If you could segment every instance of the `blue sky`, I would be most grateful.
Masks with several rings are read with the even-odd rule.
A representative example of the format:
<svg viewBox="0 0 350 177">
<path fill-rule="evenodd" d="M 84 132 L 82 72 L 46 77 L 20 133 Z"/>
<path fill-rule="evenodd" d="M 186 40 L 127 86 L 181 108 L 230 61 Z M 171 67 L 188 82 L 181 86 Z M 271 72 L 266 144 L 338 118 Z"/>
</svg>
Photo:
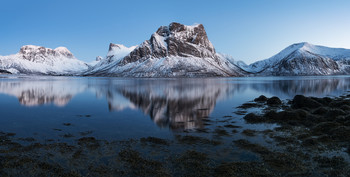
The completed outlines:
<svg viewBox="0 0 350 177">
<path fill-rule="evenodd" d="M 60 46 L 65 46 L 79 59 L 86 61 L 93 61 L 97 55 L 105 56 L 110 42 L 122 44 L 127 46 L 138 45 L 148 38 L 157 30 L 159 26 L 166 25 L 174 21 L 189 25 L 196 23 L 204 24 L 209 38 L 218 52 L 229 54 L 235 58 L 249 63 L 270 57 L 292 43 L 305 42 L 333 47 L 350 48 L 350 0 L 344 0 L 250 0 L 235 1 L 231 0 L 223 1 L 189 0 L 178 1 L 162 0 L 140 0 L 127 1 L 87 0 L 83 1 L 75 0 L 1 0 L 0 5 L 0 55 L 16 54 L 21 46 L 29 44 L 38 45 L 53 48 Z"/>
</svg>

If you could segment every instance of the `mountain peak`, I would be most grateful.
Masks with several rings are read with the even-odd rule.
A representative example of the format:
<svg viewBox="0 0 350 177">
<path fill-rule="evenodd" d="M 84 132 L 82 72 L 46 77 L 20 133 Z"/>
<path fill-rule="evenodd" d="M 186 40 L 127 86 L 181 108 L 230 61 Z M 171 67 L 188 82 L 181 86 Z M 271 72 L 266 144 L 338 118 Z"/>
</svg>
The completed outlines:
<svg viewBox="0 0 350 177">
<path fill-rule="evenodd" d="M 59 47 L 55 49 L 47 48 L 41 46 L 31 45 L 25 45 L 20 48 L 19 54 L 22 55 L 23 58 L 28 60 L 31 61 L 35 61 L 39 60 L 41 61 L 51 57 L 57 57 L 74 58 L 73 54 L 66 48 L 64 47 Z"/>
<path fill-rule="evenodd" d="M 119 49 L 126 48 L 124 45 L 120 44 L 118 44 L 110 43 L 109 47 L 109 51 L 118 50 Z"/>
<path fill-rule="evenodd" d="M 314 45 L 310 43 L 306 42 L 301 42 L 299 43 L 295 43 L 285 48 L 284 50 L 288 49 L 288 50 L 290 49 L 295 50 L 311 47 L 315 46 Z"/>
<path fill-rule="evenodd" d="M 308 42 L 298 42 L 300 43 L 295 43 L 291 45 L 298 45 L 302 46 L 309 45 L 314 45 Z"/>
<path fill-rule="evenodd" d="M 95 60 L 96 61 L 101 61 L 103 58 L 104 57 L 98 56 L 97 56 Z"/>
<path fill-rule="evenodd" d="M 72 53 L 65 47 L 58 47 L 54 49 L 56 52 L 67 52 Z"/>
<path fill-rule="evenodd" d="M 137 47 L 136 46 L 128 47 L 125 46 L 121 44 L 118 44 L 110 43 L 109 48 L 109 50 L 107 54 L 107 58 L 109 55 L 110 57 L 119 58 L 124 57 L 128 54 L 133 50 Z"/>
<path fill-rule="evenodd" d="M 74 57 L 72 53 L 65 47 L 56 47 L 58 48 L 54 49 L 54 51 L 60 54 L 69 58 L 73 58 Z"/>
<path fill-rule="evenodd" d="M 34 51 L 42 50 L 46 50 L 46 48 L 41 46 L 31 45 L 25 45 L 21 47 L 19 52 L 20 54 L 24 54 Z"/>
<path fill-rule="evenodd" d="M 215 59 L 217 58 L 215 49 L 209 40 L 203 25 L 199 24 L 191 26 L 187 26 L 176 22 L 172 22 L 167 26 L 163 26 L 159 27 L 157 31 L 150 36 L 152 37 L 141 44 L 141 45 L 124 58 L 122 64 L 126 64 L 140 60 L 140 62 L 149 58 L 179 57 L 190 57 L 207 58 L 211 58 Z"/>
<path fill-rule="evenodd" d="M 166 38 L 172 38 L 177 40 L 180 41 L 189 43 L 202 46 L 209 50 L 210 52 L 215 53 L 215 50 L 213 46 L 209 40 L 206 32 L 203 25 L 201 24 L 197 24 L 190 26 L 185 25 L 175 22 L 173 22 L 168 25 L 170 26 L 162 26 L 157 30 L 156 34 Z"/>
</svg>

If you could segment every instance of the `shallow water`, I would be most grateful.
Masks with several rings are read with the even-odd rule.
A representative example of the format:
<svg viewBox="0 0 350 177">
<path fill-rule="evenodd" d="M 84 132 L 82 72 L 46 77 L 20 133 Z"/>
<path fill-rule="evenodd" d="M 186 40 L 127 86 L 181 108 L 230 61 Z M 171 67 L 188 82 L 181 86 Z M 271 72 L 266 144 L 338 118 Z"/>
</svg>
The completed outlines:
<svg viewBox="0 0 350 177">
<path fill-rule="evenodd" d="M 229 121 L 242 128 L 259 129 L 270 128 L 275 125 L 253 124 L 245 124 L 241 116 L 234 113 L 239 105 L 252 100 L 260 95 L 264 95 L 268 97 L 277 96 L 284 100 L 292 98 L 297 94 L 320 97 L 327 96 L 338 96 L 344 94 L 350 87 L 350 76 L 284 77 L 221 78 L 171 79 L 144 79 L 76 77 L 45 77 L 23 76 L 5 76 L 0 78 L 0 130 L 4 132 L 14 132 L 19 137 L 31 137 L 43 141 L 51 139 L 70 141 L 65 135 L 91 135 L 101 139 L 119 140 L 152 136 L 171 139 L 175 133 L 204 129 L 212 130 L 222 125 L 224 121 Z M 210 124 L 205 122 L 206 118 L 211 120 Z M 259 142 L 259 137 L 254 138 Z"/>
</svg>

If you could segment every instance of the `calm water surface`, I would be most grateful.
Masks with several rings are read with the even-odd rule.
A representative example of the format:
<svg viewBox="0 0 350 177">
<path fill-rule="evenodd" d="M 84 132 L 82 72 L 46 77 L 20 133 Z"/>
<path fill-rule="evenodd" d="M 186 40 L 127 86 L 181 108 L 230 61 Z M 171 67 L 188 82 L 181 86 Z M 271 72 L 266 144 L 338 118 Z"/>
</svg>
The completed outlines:
<svg viewBox="0 0 350 177">
<path fill-rule="evenodd" d="M 60 140 L 65 132 L 76 134 L 87 132 L 94 136 L 104 139 L 125 139 L 152 136 L 163 138 L 172 138 L 174 134 L 199 129 L 212 129 L 220 125 L 221 120 L 225 120 L 231 115 L 236 124 L 240 126 L 259 129 L 275 125 L 246 125 L 241 116 L 235 114 L 236 107 L 261 95 L 269 96 L 277 96 L 284 100 L 292 98 L 297 94 L 320 97 L 327 96 L 338 96 L 346 93 L 350 86 L 350 76 L 304 77 L 264 77 L 242 78 L 213 78 L 207 79 L 203 78 L 189 79 L 145 79 L 59 77 L 7 76 L 2 76 L 0 80 L 0 130 L 6 132 L 14 132 L 20 137 L 33 137 L 39 140 L 56 139 Z M 205 123 L 202 119 L 208 118 L 216 121 L 210 125 Z"/>
</svg>

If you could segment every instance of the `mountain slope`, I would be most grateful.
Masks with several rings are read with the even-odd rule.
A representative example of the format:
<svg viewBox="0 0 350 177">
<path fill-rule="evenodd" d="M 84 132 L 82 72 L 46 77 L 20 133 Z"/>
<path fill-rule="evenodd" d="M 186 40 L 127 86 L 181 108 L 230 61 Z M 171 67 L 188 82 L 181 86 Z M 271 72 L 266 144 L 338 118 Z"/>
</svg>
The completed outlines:
<svg viewBox="0 0 350 177">
<path fill-rule="evenodd" d="M 203 25 L 186 26 L 178 23 L 172 23 L 168 26 L 162 26 L 156 32 L 152 34 L 150 39 L 145 41 L 132 50 L 125 56 L 122 55 L 124 50 L 129 48 L 118 46 L 122 50 L 117 50 L 118 57 L 112 57 L 112 60 L 108 60 L 108 54 L 106 59 L 101 61 L 94 69 L 84 73 L 84 75 L 107 76 L 143 77 L 183 77 L 228 76 L 243 76 L 244 72 L 232 62 L 228 60 L 222 55 L 217 54 L 213 46 L 209 40 L 205 31 Z"/>
<path fill-rule="evenodd" d="M 246 69 L 247 71 L 255 73 L 258 75 L 325 75 L 342 74 L 346 74 L 350 72 L 349 64 L 350 58 L 350 49 L 332 48 L 327 47 L 314 45 L 305 42 L 301 43 L 294 44 L 286 48 L 277 54 L 268 59 L 256 62 L 250 65 Z"/>
<path fill-rule="evenodd" d="M 85 74 L 90 73 L 97 73 L 107 71 L 114 67 L 117 64 L 126 56 L 138 46 L 127 47 L 123 45 L 110 43 L 109 48 L 107 55 L 105 59 L 101 57 L 97 57 L 96 61 L 98 61 L 95 65 L 90 68 L 89 69 L 89 70 L 84 72 Z"/>
<path fill-rule="evenodd" d="M 52 49 L 39 46 L 29 45 L 21 47 L 19 53 L 7 56 L 0 56 L 0 69 L 8 71 L 14 74 L 31 74 L 54 75 L 68 75 L 77 74 L 83 71 L 88 69 L 88 65 L 85 63 L 75 58 L 73 54 L 65 47 L 59 47 L 55 49 Z"/>
</svg>

